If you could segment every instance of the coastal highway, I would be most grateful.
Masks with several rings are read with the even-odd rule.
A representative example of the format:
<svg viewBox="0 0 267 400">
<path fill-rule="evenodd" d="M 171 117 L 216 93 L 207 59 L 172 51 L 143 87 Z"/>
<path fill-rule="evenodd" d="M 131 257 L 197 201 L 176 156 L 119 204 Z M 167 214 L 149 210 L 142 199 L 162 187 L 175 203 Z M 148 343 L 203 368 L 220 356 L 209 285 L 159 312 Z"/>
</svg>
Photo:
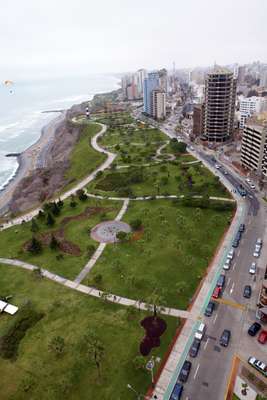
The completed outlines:
<svg viewBox="0 0 267 400">
<path fill-rule="evenodd" d="M 232 191 L 236 191 L 237 187 L 241 184 L 246 187 L 248 194 L 244 200 L 245 204 L 245 211 L 242 222 L 246 223 L 246 229 L 238 247 L 235 252 L 235 256 L 229 271 L 222 271 L 226 277 L 226 282 L 220 303 L 216 303 L 216 307 L 211 317 L 200 316 L 207 325 L 207 329 L 198 355 L 195 359 L 187 356 L 192 363 L 192 367 L 188 381 L 184 386 L 183 400 L 224 400 L 229 376 L 234 355 L 237 354 L 246 361 L 251 354 L 267 362 L 267 354 L 256 340 L 247 334 L 248 327 L 255 321 L 256 307 L 259 291 L 260 282 L 264 274 L 267 254 L 267 244 L 263 248 L 261 256 L 257 261 L 257 271 L 255 277 L 251 276 L 248 271 L 251 262 L 255 260 L 253 256 L 253 250 L 257 237 L 262 237 L 267 243 L 266 231 L 267 207 L 248 186 L 242 177 L 238 176 L 236 172 L 202 150 L 200 146 L 192 145 L 187 138 L 182 138 L 190 147 L 190 152 L 206 162 L 212 167 L 215 174 L 223 181 L 227 180 L 232 186 Z M 219 339 L 224 329 L 229 329 L 231 333 L 231 341 L 227 348 L 220 346 Z M 243 294 L 244 286 L 248 284 L 252 285 L 252 299 L 244 299 Z M 164 123 L 163 130 L 170 138 L 177 136 L 173 129 Z M 222 168 L 215 170 L 215 163 L 222 164 Z M 232 247 L 230 241 L 228 249 Z"/>
</svg>

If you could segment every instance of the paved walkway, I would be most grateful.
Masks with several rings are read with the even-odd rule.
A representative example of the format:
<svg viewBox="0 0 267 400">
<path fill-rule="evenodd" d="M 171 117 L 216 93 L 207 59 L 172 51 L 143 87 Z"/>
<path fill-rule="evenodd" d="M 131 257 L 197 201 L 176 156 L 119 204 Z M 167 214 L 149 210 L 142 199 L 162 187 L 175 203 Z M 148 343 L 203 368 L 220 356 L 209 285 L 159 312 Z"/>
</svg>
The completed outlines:
<svg viewBox="0 0 267 400">
<path fill-rule="evenodd" d="M 140 310 L 144 310 L 152 309 L 153 305 L 142 302 L 138 300 L 130 299 L 122 297 L 109 293 L 104 292 L 95 288 L 84 285 L 79 283 L 75 281 L 69 280 L 63 277 L 53 273 L 45 269 L 40 269 L 43 277 L 44 277 L 64 286 L 69 288 L 86 294 L 94 297 L 101 298 L 113 303 L 117 303 L 124 306 L 132 306 Z M 0 258 L 0 264 L 4 264 L 10 266 L 22 268 L 27 270 L 32 271 L 39 269 L 36 265 L 30 264 L 19 260 L 13 259 Z M 178 318 L 189 318 L 190 314 L 188 311 L 165 307 L 159 307 L 158 310 L 161 314 L 170 316 Z"/>
<path fill-rule="evenodd" d="M 102 254 L 105 248 L 107 243 L 100 243 L 100 244 L 95 252 L 91 258 L 75 279 L 74 281 L 77 283 L 81 283 L 86 276 L 91 270 L 99 258 Z M 122 207 L 120 211 L 115 219 L 116 221 L 120 221 L 127 210 L 129 202 L 128 198 L 124 202 Z"/>
</svg>

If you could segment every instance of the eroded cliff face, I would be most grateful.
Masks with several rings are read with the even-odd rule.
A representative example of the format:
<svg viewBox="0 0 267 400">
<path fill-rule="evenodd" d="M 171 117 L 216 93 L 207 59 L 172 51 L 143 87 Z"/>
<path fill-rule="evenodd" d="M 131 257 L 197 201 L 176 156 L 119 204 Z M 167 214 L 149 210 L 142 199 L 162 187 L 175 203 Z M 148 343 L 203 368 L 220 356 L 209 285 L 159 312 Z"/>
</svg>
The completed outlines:
<svg viewBox="0 0 267 400">
<path fill-rule="evenodd" d="M 42 159 L 43 168 L 38 168 L 31 172 L 30 175 L 22 179 L 17 186 L 13 194 L 9 207 L 10 212 L 14 213 L 23 212 L 37 206 L 42 202 L 50 199 L 57 192 L 71 181 L 65 178 L 65 173 L 69 166 L 69 162 L 71 151 L 81 135 L 82 127 L 75 126 L 69 122 L 70 118 L 79 113 L 86 107 L 82 105 L 72 107 L 70 111 L 67 112 L 66 117 L 57 127 L 52 141 L 47 148 L 42 150 L 39 157 Z"/>
</svg>

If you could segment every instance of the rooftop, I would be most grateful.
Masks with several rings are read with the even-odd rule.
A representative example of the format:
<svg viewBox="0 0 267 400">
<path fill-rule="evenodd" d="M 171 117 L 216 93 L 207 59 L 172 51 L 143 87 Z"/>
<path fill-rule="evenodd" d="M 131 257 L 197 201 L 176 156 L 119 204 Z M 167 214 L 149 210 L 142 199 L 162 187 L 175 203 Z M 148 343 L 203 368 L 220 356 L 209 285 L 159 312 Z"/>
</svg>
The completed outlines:
<svg viewBox="0 0 267 400">
<path fill-rule="evenodd" d="M 222 67 L 218 65 L 215 65 L 212 71 L 210 71 L 208 75 L 212 75 L 225 74 L 232 74 L 232 72 L 228 69 L 226 67 Z"/>
</svg>

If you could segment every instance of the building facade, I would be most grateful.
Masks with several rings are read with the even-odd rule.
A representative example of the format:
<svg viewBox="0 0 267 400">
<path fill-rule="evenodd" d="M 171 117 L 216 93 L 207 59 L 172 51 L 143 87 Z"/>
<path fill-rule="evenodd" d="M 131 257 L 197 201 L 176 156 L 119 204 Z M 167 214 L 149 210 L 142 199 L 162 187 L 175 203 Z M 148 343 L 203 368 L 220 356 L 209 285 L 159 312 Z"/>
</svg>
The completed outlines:
<svg viewBox="0 0 267 400">
<path fill-rule="evenodd" d="M 166 92 L 160 89 L 156 89 L 152 91 L 152 117 L 158 120 L 162 120 L 166 118 Z"/>
<path fill-rule="evenodd" d="M 254 96 L 247 98 L 243 96 L 240 96 L 239 101 L 239 106 L 240 114 L 239 121 L 240 119 L 239 125 L 241 129 L 243 129 L 249 117 L 253 116 L 255 113 L 259 113 L 264 112 L 267 110 L 267 102 L 265 98 L 264 97 L 260 97 Z"/>
<path fill-rule="evenodd" d="M 148 115 L 153 116 L 153 98 L 152 94 L 153 90 L 155 90 L 159 88 L 159 76 L 158 72 L 151 72 L 147 74 L 149 75 L 144 79 L 144 97 L 143 101 L 144 101 L 143 109 L 144 113 Z"/>
<path fill-rule="evenodd" d="M 202 104 L 195 104 L 193 110 L 193 128 L 192 132 L 194 137 L 201 136 L 203 133 L 203 123 L 204 105 Z"/>
<path fill-rule="evenodd" d="M 267 178 L 267 118 L 265 119 L 260 116 L 252 118 L 245 126 L 243 133 L 241 149 L 241 162 L 244 167 L 249 170 L 257 173 L 260 177 Z"/>
<path fill-rule="evenodd" d="M 203 135 L 206 140 L 210 141 L 223 142 L 229 139 L 233 135 L 236 94 L 236 80 L 233 76 L 233 73 L 225 68 L 223 68 L 216 66 L 212 72 L 208 73 L 205 82 L 205 95 L 204 106 L 203 129 Z"/>
</svg>

